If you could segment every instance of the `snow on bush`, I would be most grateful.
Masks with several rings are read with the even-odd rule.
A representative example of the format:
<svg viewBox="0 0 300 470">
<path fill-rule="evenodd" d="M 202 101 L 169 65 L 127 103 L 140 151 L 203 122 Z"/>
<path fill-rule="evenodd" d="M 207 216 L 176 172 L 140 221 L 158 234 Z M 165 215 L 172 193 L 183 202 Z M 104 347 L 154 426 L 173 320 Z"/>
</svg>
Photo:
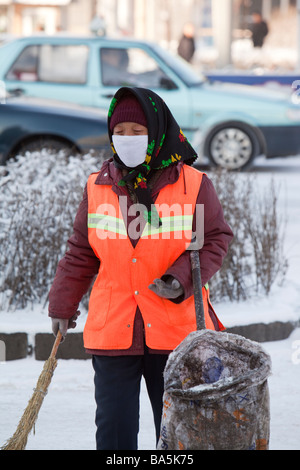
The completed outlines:
<svg viewBox="0 0 300 470">
<path fill-rule="evenodd" d="M 7 167 L 0 167 L 0 310 L 23 308 L 35 303 L 46 303 L 49 291 L 54 278 L 58 262 L 65 252 L 75 217 L 89 173 L 99 171 L 104 157 L 92 155 L 67 157 L 63 152 L 53 153 L 45 150 L 27 154 L 7 163 Z M 216 172 L 211 175 L 224 209 L 225 217 L 232 228 L 235 236 L 222 268 L 212 280 L 210 284 L 213 299 L 243 300 L 259 292 L 268 294 L 277 276 L 284 277 L 286 262 L 282 252 L 283 240 L 281 223 L 278 217 L 276 191 L 273 185 L 267 188 L 267 195 L 259 196 L 252 176 L 248 174 L 238 175 L 225 172 Z"/>
<path fill-rule="evenodd" d="M 280 285 L 284 280 L 288 266 L 288 262 L 283 250 L 284 242 L 285 221 L 280 217 L 278 209 L 278 195 L 280 188 L 275 186 L 273 180 L 262 190 L 257 183 L 255 174 L 246 173 L 237 175 L 235 172 L 217 171 L 211 177 L 223 207 L 225 218 L 234 232 L 234 238 L 230 245 L 226 258 L 221 269 L 213 278 L 211 284 L 212 297 L 216 299 L 245 300 L 256 294 L 268 295 L 274 283 L 278 280 Z"/>
<path fill-rule="evenodd" d="M 100 170 L 102 158 L 88 154 L 84 156 L 67 157 L 64 152 L 54 153 L 45 150 L 40 152 L 28 153 L 24 156 L 20 156 L 14 161 L 9 161 L 6 166 L 1 168 L 0 187 L 0 241 L 1 245 L 0 262 L 0 309 L 23 308 L 32 303 L 45 302 L 56 271 L 57 264 L 67 247 L 66 243 L 71 233 L 73 223 L 82 195 L 89 174 Z"/>
</svg>

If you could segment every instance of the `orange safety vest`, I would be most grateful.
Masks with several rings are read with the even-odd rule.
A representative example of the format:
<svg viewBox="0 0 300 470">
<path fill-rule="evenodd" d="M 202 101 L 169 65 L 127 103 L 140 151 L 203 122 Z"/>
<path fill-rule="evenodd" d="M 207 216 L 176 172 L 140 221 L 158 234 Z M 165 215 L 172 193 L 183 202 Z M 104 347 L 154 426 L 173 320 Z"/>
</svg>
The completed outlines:
<svg viewBox="0 0 300 470">
<path fill-rule="evenodd" d="M 127 232 L 137 227 L 126 227 L 120 205 L 119 198 L 112 190 L 111 185 L 95 185 L 98 173 L 90 175 L 87 186 L 88 200 L 88 232 L 89 242 L 95 254 L 100 260 L 100 268 L 90 296 L 88 316 L 84 330 L 84 346 L 88 349 L 104 349 L 108 350 L 129 349 L 132 343 L 134 320 L 138 305 L 145 325 L 145 341 L 149 348 L 160 350 L 173 350 L 188 334 L 196 329 L 195 307 L 193 296 L 178 304 L 160 297 L 147 288 L 155 279 L 163 276 L 181 254 L 185 252 L 191 241 L 193 216 L 202 178 L 202 173 L 186 165 L 177 182 L 161 189 L 155 203 L 162 221 L 162 226 L 157 230 L 147 223 L 135 247 L 133 247 Z M 203 287 L 206 328 L 215 329 L 208 311 L 208 291 Z"/>
</svg>

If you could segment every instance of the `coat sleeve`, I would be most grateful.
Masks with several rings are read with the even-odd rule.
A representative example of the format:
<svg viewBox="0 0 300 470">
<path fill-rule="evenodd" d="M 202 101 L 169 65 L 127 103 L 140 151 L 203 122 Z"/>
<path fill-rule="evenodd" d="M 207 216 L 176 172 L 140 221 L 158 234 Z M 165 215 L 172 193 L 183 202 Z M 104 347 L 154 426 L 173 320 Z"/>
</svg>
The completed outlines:
<svg viewBox="0 0 300 470">
<path fill-rule="evenodd" d="M 204 244 L 202 248 L 199 252 L 200 258 L 202 285 L 204 286 L 221 267 L 228 250 L 228 247 L 233 237 L 232 230 L 226 222 L 224 218 L 223 210 L 214 187 L 210 179 L 204 174 L 197 199 L 197 204 L 204 204 Z M 193 289 L 190 258 L 190 253 L 187 249 L 168 270 L 163 277 L 171 275 L 180 282 L 184 289 L 184 294 L 175 302 L 178 303 L 190 297 L 193 293 Z M 194 216 L 193 229 L 195 233 L 195 218 Z"/>
<path fill-rule="evenodd" d="M 81 202 L 75 218 L 72 235 L 68 241 L 68 250 L 58 264 L 56 273 L 49 295 L 49 316 L 55 318 L 60 318 L 69 319 L 75 314 L 82 298 L 88 291 L 96 274 L 98 273 L 100 263 L 93 251 L 88 240 L 88 230 L 87 223 L 88 209 L 87 188 L 85 188 L 82 201 Z"/>
</svg>

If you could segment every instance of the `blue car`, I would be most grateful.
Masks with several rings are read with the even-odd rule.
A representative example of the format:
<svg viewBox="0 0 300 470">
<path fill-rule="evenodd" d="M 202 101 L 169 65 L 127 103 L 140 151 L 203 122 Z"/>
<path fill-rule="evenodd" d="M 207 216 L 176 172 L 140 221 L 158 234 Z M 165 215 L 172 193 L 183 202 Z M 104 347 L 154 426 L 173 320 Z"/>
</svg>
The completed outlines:
<svg viewBox="0 0 300 470">
<path fill-rule="evenodd" d="M 105 37 L 69 37 L 65 35 L 49 36 L 23 37 L 10 41 L 0 47 L 0 78 L 7 91 L 31 96 L 68 101 L 81 105 L 104 109 L 107 112 L 112 96 L 120 86 L 137 86 L 153 89 L 165 100 L 188 138 L 199 154 L 209 158 L 210 162 L 214 165 L 233 170 L 248 168 L 256 156 L 262 154 L 268 157 L 295 155 L 300 153 L 300 107 L 288 97 L 269 90 L 258 90 L 251 87 L 226 84 L 212 84 L 203 77 L 197 75 L 187 63 L 155 44 L 124 38 L 118 40 Z"/>
<path fill-rule="evenodd" d="M 95 109 L 88 109 L 67 103 L 57 102 L 50 100 L 25 97 L 8 97 L 0 106 L 0 165 L 4 164 L 10 158 L 27 151 L 33 151 L 45 148 L 55 151 L 63 149 L 71 154 L 78 153 L 83 154 L 93 150 L 97 153 L 105 155 L 110 147 L 107 132 L 107 122 L 105 113 Z"/>
</svg>

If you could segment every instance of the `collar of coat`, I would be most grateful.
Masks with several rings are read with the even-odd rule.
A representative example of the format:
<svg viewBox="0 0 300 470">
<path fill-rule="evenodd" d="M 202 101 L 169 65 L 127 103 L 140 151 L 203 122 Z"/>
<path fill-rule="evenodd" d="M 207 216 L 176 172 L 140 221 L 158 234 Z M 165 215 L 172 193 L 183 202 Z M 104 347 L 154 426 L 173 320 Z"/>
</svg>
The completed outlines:
<svg viewBox="0 0 300 470">
<path fill-rule="evenodd" d="M 108 160 L 105 160 L 94 184 L 101 185 L 110 185 L 115 193 L 119 195 L 127 193 L 126 187 L 120 186 L 119 187 L 118 183 L 123 176 L 120 169 L 115 167 L 114 163 L 112 158 Z M 152 189 L 152 195 L 156 194 L 164 187 L 169 184 L 174 184 L 178 180 L 181 171 L 183 167 L 183 162 L 179 162 L 177 165 L 173 165 L 168 167 L 161 171 L 160 176 L 156 180 L 154 185 Z"/>
</svg>

